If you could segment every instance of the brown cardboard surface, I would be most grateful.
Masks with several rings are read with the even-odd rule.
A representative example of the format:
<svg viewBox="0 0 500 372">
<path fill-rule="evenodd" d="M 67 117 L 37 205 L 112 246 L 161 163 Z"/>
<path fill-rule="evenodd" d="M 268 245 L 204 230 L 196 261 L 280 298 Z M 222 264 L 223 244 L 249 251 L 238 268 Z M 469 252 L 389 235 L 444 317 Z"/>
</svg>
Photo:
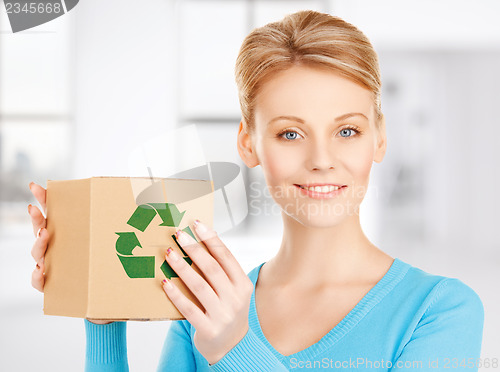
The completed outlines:
<svg viewBox="0 0 500 372">
<path fill-rule="evenodd" d="M 213 226 L 213 182 L 205 180 L 168 179 L 162 178 L 153 179 L 134 177 L 93 177 L 88 179 L 53 181 L 47 181 L 47 228 L 50 238 L 46 255 L 46 280 L 44 290 L 44 314 L 111 320 L 142 320 L 185 319 L 170 301 L 162 289 L 161 281 L 166 275 L 161 269 L 167 247 L 171 247 L 184 256 L 172 236 L 178 228 L 191 231 L 198 241 L 193 226 L 194 219 L 199 219 L 209 226 Z M 147 271 L 151 277 L 132 277 L 136 271 L 127 272 L 122 261 L 137 262 L 135 257 L 146 256 L 149 263 L 148 267 L 153 269 L 152 258 L 154 256 L 154 269 Z M 143 248 L 136 246 L 130 253 L 120 254 L 118 245 L 134 236 Z M 149 223 L 139 225 L 132 223 L 132 215 L 137 216 L 138 205 L 142 205 L 140 212 L 153 216 Z M 178 277 L 171 278 L 189 299 L 203 309 L 200 303 Z M 161 226 L 170 212 L 175 215 L 175 206 L 182 215 L 176 226 Z M 119 244 L 119 232 L 127 235 Z M 192 262 L 193 269 L 203 276 L 199 268 Z M 135 196 L 133 190 L 144 190 Z M 204 243 L 199 243 L 205 249 Z"/>
<path fill-rule="evenodd" d="M 48 181 L 46 201 L 47 209 L 47 231 L 49 232 L 50 240 L 45 256 L 44 310 L 45 314 L 64 315 L 78 317 L 84 317 L 88 300 L 88 284 L 90 229 L 90 179 L 78 181 L 74 180 L 66 181 Z"/>
</svg>

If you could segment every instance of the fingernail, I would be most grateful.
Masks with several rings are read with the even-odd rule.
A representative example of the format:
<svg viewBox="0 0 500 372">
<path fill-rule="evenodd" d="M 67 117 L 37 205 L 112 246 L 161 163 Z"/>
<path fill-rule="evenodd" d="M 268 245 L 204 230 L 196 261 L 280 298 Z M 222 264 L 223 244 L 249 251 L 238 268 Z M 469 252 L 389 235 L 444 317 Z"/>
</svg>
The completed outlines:
<svg viewBox="0 0 500 372">
<path fill-rule="evenodd" d="M 171 283 L 170 280 L 163 279 L 163 283 L 164 287 L 165 287 L 170 290 L 170 289 L 174 288 L 173 287 Z"/>
<path fill-rule="evenodd" d="M 170 247 L 167 249 L 166 256 L 169 257 L 172 262 L 176 262 L 178 260 L 178 256 L 176 252 Z"/>
<path fill-rule="evenodd" d="M 42 227 L 38 230 L 37 238 L 38 237 L 42 236 L 42 234 L 45 234 L 46 228 Z"/>
<path fill-rule="evenodd" d="M 33 180 L 31 183 L 30 181 L 29 188 L 31 191 L 31 188 L 34 183 Z"/>
<path fill-rule="evenodd" d="M 197 218 L 194 222 L 194 226 L 197 232 L 204 233 L 208 231 L 208 230 L 207 226 L 202 223 Z"/>
<path fill-rule="evenodd" d="M 28 212 L 30 215 L 30 211 L 32 206 L 30 203 L 28 206 Z"/>
<path fill-rule="evenodd" d="M 191 242 L 188 236 L 187 236 L 188 234 L 181 230 L 177 230 L 176 234 L 177 238 L 181 244 L 182 245 L 187 245 L 191 243 Z"/>
</svg>

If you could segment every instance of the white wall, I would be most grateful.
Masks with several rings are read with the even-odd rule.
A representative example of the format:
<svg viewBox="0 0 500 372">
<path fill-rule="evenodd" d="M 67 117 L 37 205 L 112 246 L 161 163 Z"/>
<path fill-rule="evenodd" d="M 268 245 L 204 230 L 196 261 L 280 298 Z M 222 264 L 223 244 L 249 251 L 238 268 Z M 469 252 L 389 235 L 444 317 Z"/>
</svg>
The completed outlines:
<svg viewBox="0 0 500 372">
<path fill-rule="evenodd" d="M 493 0 L 388 0 L 329 0 L 329 13 L 339 16 L 358 27 L 368 36 L 377 49 L 389 47 L 403 49 L 420 48 L 440 50 L 444 47 L 462 49 L 494 47 L 500 46 L 500 24 L 497 17 L 500 12 L 500 2 Z"/>
<path fill-rule="evenodd" d="M 113 0 L 102 1 L 88 0 L 80 2 L 73 12 L 75 19 L 75 74 L 76 78 L 75 115 L 76 120 L 74 178 L 81 178 L 95 176 L 128 176 L 127 158 L 132 148 L 153 137 L 159 132 L 175 128 L 176 108 L 177 103 L 175 71 L 176 67 L 175 45 L 176 25 L 174 1 L 149 0 L 146 6 L 135 1 Z"/>
</svg>

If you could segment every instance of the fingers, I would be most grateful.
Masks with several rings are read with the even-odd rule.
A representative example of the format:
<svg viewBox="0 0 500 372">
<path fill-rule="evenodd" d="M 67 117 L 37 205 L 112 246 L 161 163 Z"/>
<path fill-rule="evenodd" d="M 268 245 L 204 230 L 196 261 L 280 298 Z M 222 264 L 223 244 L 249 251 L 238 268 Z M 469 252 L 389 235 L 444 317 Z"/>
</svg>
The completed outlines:
<svg viewBox="0 0 500 372">
<path fill-rule="evenodd" d="M 182 315 L 194 326 L 197 331 L 205 332 L 208 328 L 208 319 L 206 315 L 190 300 L 173 284 L 171 280 L 166 279 L 163 283 L 163 288 L 165 292 L 169 298 Z"/>
<path fill-rule="evenodd" d="M 33 232 L 36 238 L 31 251 L 31 254 L 37 263 L 36 267 L 32 274 L 31 282 L 33 287 L 43 293 L 45 280 L 44 271 L 45 271 L 44 258 L 47 247 L 48 239 L 49 234 L 45 228 L 46 226 L 46 220 L 39 208 L 30 204 L 28 207 L 28 212 L 31 218 L 33 228 Z M 41 206 L 46 214 L 46 190 L 32 181 L 29 186 L 30 190 Z"/>
<path fill-rule="evenodd" d="M 170 266 L 177 274 L 196 297 L 200 302 L 207 312 L 213 313 L 218 307 L 220 303 L 218 296 L 210 285 L 175 251 L 171 248 L 168 248 L 166 256 L 167 262 Z"/>
<path fill-rule="evenodd" d="M 220 239 L 215 231 L 196 219 L 195 230 L 200 239 L 207 247 L 211 254 L 218 262 L 230 280 L 236 285 L 246 285 L 248 277 L 234 256 Z"/>
<path fill-rule="evenodd" d="M 35 241 L 32 248 L 31 253 L 32 256 L 37 263 L 40 263 L 41 259 L 44 258 L 47 247 L 49 234 L 47 230 L 45 228 L 41 228 L 39 236 Z"/>
<path fill-rule="evenodd" d="M 41 186 L 33 182 L 31 182 L 29 186 L 30 190 L 42 207 L 42 208 L 45 214 L 46 212 L 46 189 L 45 189 Z"/>
<path fill-rule="evenodd" d="M 220 265 L 211 255 L 211 254 L 201 247 L 199 243 L 189 234 L 182 230 L 178 230 L 176 234 L 178 241 L 191 259 L 201 270 L 219 297 L 232 285 L 228 277 Z"/>
<path fill-rule="evenodd" d="M 39 208 L 30 204 L 28 207 L 28 212 L 31 218 L 31 220 L 35 237 L 37 237 L 40 228 L 45 228 L 46 226 L 46 220 L 45 218 L 39 209 Z"/>
<path fill-rule="evenodd" d="M 43 260 L 42 261 L 38 263 L 36 268 L 35 269 L 32 274 L 32 278 L 31 283 L 34 288 L 41 292 L 43 292 L 45 278 L 44 275 L 45 266 Z"/>
</svg>

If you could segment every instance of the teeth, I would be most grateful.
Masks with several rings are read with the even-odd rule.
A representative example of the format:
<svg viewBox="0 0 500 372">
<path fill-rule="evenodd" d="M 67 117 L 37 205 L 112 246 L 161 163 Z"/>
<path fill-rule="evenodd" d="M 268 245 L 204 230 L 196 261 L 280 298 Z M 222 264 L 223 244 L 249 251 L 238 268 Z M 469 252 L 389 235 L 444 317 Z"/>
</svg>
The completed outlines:
<svg viewBox="0 0 500 372">
<path fill-rule="evenodd" d="M 341 187 L 337 186 L 318 186 L 312 187 L 300 186 L 303 188 L 312 191 L 320 193 L 326 193 L 334 191 L 339 189 Z"/>
</svg>

